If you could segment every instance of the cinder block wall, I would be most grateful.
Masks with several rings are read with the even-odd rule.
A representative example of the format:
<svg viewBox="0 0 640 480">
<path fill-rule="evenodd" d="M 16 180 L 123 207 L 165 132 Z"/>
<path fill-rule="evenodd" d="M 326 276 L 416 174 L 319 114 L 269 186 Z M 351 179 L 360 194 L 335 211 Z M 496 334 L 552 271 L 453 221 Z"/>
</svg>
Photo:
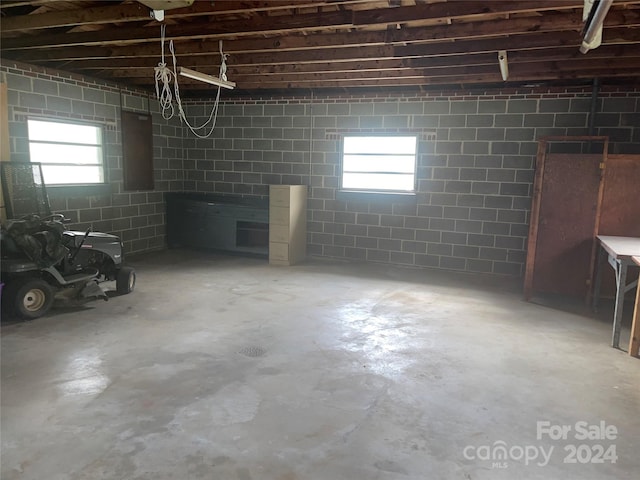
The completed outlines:
<svg viewBox="0 0 640 480">
<path fill-rule="evenodd" d="M 511 275 L 522 274 L 537 138 L 548 135 L 586 135 L 592 94 L 590 88 L 501 90 L 487 91 L 305 96 L 223 99 L 215 130 L 210 139 L 197 139 L 175 118 L 167 123 L 158 112 L 158 102 L 150 94 L 67 73 L 3 60 L 0 67 L 8 85 L 11 159 L 28 161 L 27 115 L 88 120 L 106 125 L 106 158 L 112 191 L 109 195 L 52 197 L 53 208 L 73 218 L 75 228 L 83 229 L 92 224 L 94 229 L 122 235 L 127 252 L 142 252 L 165 247 L 165 208 L 162 193 L 169 191 L 193 191 L 266 197 L 269 184 L 309 184 L 308 250 L 313 255 Z M 419 137 L 418 195 L 414 204 L 344 199 L 338 195 L 341 139 L 345 133 L 379 133 L 416 133 Z M 153 116 L 155 190 L 147 192 L 127 192 L 123 190 L 120 120 L 120 109 L 145 112 L 150 108 Z M 603 87 L 598 101 L 595 134 L 611 136 L 611 153 L 640 153 L 640 88 Z M 211 100 L 188 101 L 187 114 L 192 123 L 202 123 L 210 113 Z M 577 145 L 567 144 L 565 148 L 573 152 Z"/>
<path fill-rule="evenodd" d="M 587 135 L 591 97 L 591 88 L 567 88 L 395 94 L 313 96 L 226 99 L 221 105 L 216 128 L 211 139 L 197 139 L 185 132 L 185 190 L 265 197 L 268 184 L 309 184 L 308 250 L 313 255 L 519 276 L 523 271 L 537 140 L 544 135 Z M 415 203 L 395 203 L 384 198 L 373 201 L 345 199 L 338 192 L 342 135 L 350 133 L 416 133 L 419 137 L 418 192 Z M 640 153 L 640 88 L 602 88 L 598 101 L 595 134 L 611 136 L 611 153 Z M 186 111 L 195 122 L 205 121 L 212 105 L 207 101 L 192 101 Z M 574 151 L 579 145 L 568 143 L 563 149 Z"/>
<path fill-rule="evenodd" d="M 52 210 L 63 213 L 74 222 L 69 227 L 83 230 L 92 225 L 94 230 L 118 234 L 123 239 L 126 252 L 133 253 L 165 248 L 165 219 L 164 192 L 183 190 L 183 134 L 181 122 L 176 118 L 167 123 L 158 112 L 158 102 L 146 93 L 63 72 L 2 60 L 0 68 L 8 87 L 8 107 L 11 161 L 29 161 L 27 118 L 31 116 L 88 121 L 103 125 L 105 134 L 105 158 L 108 182 L 111 186 L 111 194 L 88 196 L 75 196 L 57 192 L 52 188 L 49 193 Z M 154 173 L 155 189 L 151 191 L 125 191 L 123 185 L 121 129 L 121 109 L 147 113 L 150 105 L 152 114 L 154 138 Z"/>
</svg>

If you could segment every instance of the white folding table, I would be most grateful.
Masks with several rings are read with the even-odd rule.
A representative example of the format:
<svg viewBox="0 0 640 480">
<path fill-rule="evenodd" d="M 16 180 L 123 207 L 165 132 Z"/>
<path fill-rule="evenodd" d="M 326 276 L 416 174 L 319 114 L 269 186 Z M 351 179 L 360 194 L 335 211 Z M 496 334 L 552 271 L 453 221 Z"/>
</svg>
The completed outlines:
<svg viewBox="0 0 640 480">
<path fill-rule="evenodd" d="M 635 304 L 630 338 L 628 354 L 635 357 L 640 357 L 640 277 L 637 288 Z M 640 256 L 633 256 L 632 258 L 633 262 L 640 266 Z"/>
<path fill-rule="evenodd" d="M 625 294 L 638 284 L 638 279 L 633 280 L 627 284 L 627 271 L 629 266 L 634 264 L 632 256 L 640 256 L 640 238 L 636 237 L 628 237 L 597 235 L 600 246 L 599 259 L 597 265 L 593 301 L 593 307 L 596 308 L 599 298 L 603 267 L 606 258 L 609 264 L 615 270 L 616 288 L 616 294 L 612 338 L 612 347 L 619 348 L 619 342 Z"/>
</svg>

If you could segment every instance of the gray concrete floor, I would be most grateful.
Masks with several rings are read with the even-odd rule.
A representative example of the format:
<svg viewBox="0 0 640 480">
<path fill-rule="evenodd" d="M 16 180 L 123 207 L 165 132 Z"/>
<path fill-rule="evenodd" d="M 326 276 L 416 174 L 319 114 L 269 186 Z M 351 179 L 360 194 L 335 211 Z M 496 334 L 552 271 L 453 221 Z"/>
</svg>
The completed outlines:
<svg viewBox="0 0 640 480">
<path fill-rule="evenodd" d="M 2 325 L 2 479 L 154 479 L 292 480 L 301 479 L 631 479 L 640 472 L 640 361 L 609 347 L 610 323 L 521 301 L 517 286 L 494 283 L 482 278 L 428 271 L 318 261 L 297 267 L 269 267 L 265 260 L 170 250 L 137 260 L 138 284 L 135 293 L 81 308 L 56 310 L 43 319 Z M 617 433 L 600 440 L 582 440 L 578 423 L 615 426 Z M 565 440 L 537 434 L 537 421 L 571 426 Z M 500 447 L 507 448 L 506 460 L 499 457 Z"/>
</svg>

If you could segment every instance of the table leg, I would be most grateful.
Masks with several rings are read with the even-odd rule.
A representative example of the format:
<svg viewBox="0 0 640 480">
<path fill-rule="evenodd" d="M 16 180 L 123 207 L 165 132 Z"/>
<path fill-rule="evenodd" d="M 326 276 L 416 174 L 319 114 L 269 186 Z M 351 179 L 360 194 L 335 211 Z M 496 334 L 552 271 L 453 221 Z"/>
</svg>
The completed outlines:
<svg viewBox="0 0 640 480">
<path fill-rule="evenodd" d="M 639 357 L 640 355 L 640 278 L 638 284 L 636 291 L 636 298 L 635 303 L 633 320 L 631 329 L 631 333 L 628 352 L 630 356 Z"/>
<path fill-rule="evenodd" d="M 600 293 L 603 272 L 607 254 L 601 246 L 598 250 L 598 255 L 595 268 L 596 268 L 596 274 L 594 282 L 594 288 L 592 302 L 592 307 L 593 311 L 597 311 L 597 309 Z"/>
<path fill-rule="evenodd" d="M 626 286 L 627 266 L 626 262 L 618 262 L 616 270 L 616 301 L 615 306 L 612 339 L 612 347 L 619 348 L 619 342 L 622 320 L 625 292 Z"/>
</svg>

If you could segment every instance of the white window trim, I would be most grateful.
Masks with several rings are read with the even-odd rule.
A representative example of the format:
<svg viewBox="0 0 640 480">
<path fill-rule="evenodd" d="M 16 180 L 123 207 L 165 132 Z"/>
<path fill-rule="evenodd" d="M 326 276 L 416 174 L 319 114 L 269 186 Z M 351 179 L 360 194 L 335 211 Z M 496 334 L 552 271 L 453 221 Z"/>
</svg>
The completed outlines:
<svg viewBox="0 0 640 480">
<path fill-rule="evenodd" d="M 29 147 L 29 154 L 31 162 L 41 163 L 44 172 L 47 165 L 66 166 L 72 167 L 97 166 L 101 167 L 102 178 L 102 182 L 92 182 L 50 183 L 46 183 L 48 189 L 94 187 L 103 187 L 108 186 L 108 182 L 106 165 L 105 138 L 105 130 L 104 125 L 94 122 L 71 119 L 34 116 L 29 116 L 27 119 L 27 139 Z M 29 121 L 36 121 L 69 125 L 77 125 L 91 127 L 98 129 L 100 133 L 100 143 L 95 144 L 68 142 L 64 142 L 41 140 L 32 140 L 29 134 Z M 52 162 L 31 157 L 31 144 L 50 145 L 64 145 L 84 147 L 99 147 L 100 151 L 99 159 L 99 163 Z"/>
<path fill-rule="evenodd" d="M 418 170 L 419 146 L 420 136 L 416 134 L 400 133 L 368 133 L 362 133 L 346 134 L 342 136 L 340 159 L 340 192 L 345 193 L 372 194 L 388 195 L 411 196 L 415 196 L 417 192 L 418 181 L 417 176 Z M 377 137 L 375 138 L 412 137 L 415 141 L 415 151 L 413 155 L 413 188 L 409 190 L 371 188 L 353 188 L 344 186 L 344 177 L 345 171 L 344 167 L 345 147 L 345 139 L 353 137 Z M 385 172 L 372 172 L 383 174 L 401 174 L 406 172 L 392 171 Z M 387 154 L 390 156 L 398 156 L 398 154 Z"/>
</svg>

